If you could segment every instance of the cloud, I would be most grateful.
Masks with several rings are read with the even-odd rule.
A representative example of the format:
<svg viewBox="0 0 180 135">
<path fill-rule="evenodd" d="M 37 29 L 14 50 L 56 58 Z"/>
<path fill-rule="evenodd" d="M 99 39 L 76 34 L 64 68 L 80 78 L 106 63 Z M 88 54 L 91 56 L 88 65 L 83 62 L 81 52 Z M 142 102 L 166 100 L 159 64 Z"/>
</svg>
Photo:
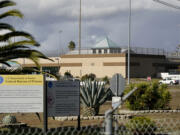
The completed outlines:
<svg viewBox="0 0 180 135">
<path fill-rule="evenodd" d="M 41 44 L 41 50 L 47 54 L 57 54 L 58 47 L 60 52 L 67 50 L 67 45 L 69 41 L 73 40 L 78 46 L 78 32 L 79 23 L 78 25 L 79 13 L 79 0 L 16 0 L 17 4 L 17 8 L 23 12 L 25 16 L 23 20 L 16 19 L 12 18 L 9 22 L 16 26 L 17 29 L 23 30 L 31 33 Z M 152 0 L 140 0 L 134 1 L 132 0 L 132 45 L 136 46 L 158 48 L 169 48 L 172 50 L 180 42 L 179 37 L 180 31 L 179 26 L 180 22 L 179 11 L 175 9 L 171 8 L 155 2 Z M 89 0 L 82 0 L 82 47 L 92 46 L 98 41 L 104 37 L 108 36 L 115 42 L 119 45 L 124 46 L 128 44 L 128 21 L 129 5 L 129 1 L 121 0 L 115 0 L 111 1 L 107 0 L 101 0 L 95 1 Z M 171 4 L 175 4 L 177 5 L 179 1 L 171 0 Z M 60 29 L 63 32 L 59 33 Z M 170 1 L 164 0 L 168 2 Z"/>
</svg>

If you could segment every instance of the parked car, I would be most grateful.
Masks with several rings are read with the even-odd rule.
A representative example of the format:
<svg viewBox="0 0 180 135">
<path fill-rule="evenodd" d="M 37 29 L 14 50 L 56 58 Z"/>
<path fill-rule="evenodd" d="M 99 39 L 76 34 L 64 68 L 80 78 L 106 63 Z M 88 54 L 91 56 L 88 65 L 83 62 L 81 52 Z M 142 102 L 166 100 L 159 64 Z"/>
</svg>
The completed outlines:
<svg viewBox="0 0 180 135">
<path fill-rule="evenodd" d="M 170 78 L 166 78 L 164 79 L 159 81 L 160 84 L 164 84 L 173 85 L 180 83 L 178 82 L 180 81 L 176 80 Z"/>
</svg>

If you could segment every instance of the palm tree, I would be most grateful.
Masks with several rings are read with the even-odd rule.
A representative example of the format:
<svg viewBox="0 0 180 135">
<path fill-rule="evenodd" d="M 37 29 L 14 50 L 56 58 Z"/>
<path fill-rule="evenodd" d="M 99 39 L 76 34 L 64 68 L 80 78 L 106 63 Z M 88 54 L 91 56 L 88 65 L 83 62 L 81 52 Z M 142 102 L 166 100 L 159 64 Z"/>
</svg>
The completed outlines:
<svg viewBox="0 0 180 135">
<path fill-rule="evenodd" d="M 180 50 L 180 44 L 176 46 L 176 55 L 179 56 Z"/>
<path fill-rule="evenodd" d="M 4 34 L 1 34 L 0 37 L 0 43 L 2 43 L 5 45 L 1 45 L 0 48 L 0 64 L 5 64 L 3 65 L 11 66 L 9 63 L 9 61 L 13 61 L 14 59 L 21 58 L 26 58 L 31 60 L 36 64 L 38 68 L 40 67 L 38 62 L 39 58 L 46 59 L 50 59 L 47 57 L 42 53 L 41 52 L 31 48 L 34 46 L 35 47 L 39 47 L 40 45 L 34 38 L 32 35 L 26 32 L 22 31 L 16 31 L 14 27 L 11 25 L 10 24 L 1 22 L 2 19 L 12 16 L 12 17 L 16 17 L 23 18 L 23 15 L 19 10 L 13 9 L 0 14 L 0 31 L 4 30 L 8 31 Z M 0 1 L 0 9 L 11 6 L 15 6 L 16 4 L 15 2 L 8 0 L 4 0 Z M 19 39 L 20 36 L 22 40 L 11 42 L 12 39 L 17 38 Z"/>
<path fill-rule="evenodd" d="M 14 27 L 11 25 L 10 24 L 1 22 L 2 19 L 12 16 L 12 17 L 16 17 L 23 18 L 23 14 L 18 10 L 14 9 L 11 10 L 7 10 L 9 11 L 0 14 L 0 31 L 7 30 L 5 31 L 9 31 L 4 34 L 1 34 L 0 37 L 0 43 L 2 43 L 5 45 L 1 45 L 0 48 L 0 64 L 5 64 L 3 65 L 11 66 L 9 63 L 9 61 L 13 61 L 14 59 L 21 58 L 26 58 L 32 60 L 36 65 L 38 69 L 28 68 L 12 69 L 0 68 L 0 74 L 25 74 L 35 72 L 39 72 L 44 73 L 39 70 L 40 68 L 40 66 L 38 62 L 39 58 L 51 60 L 42 53 L 36 50 L 31 48 L 32 47 L 39 47 L 40 45 L 34 38 L 32 35 L 26 32 L 22 31 L 16 31 Z M 15 6 L 17 4 L 16 3 L 10 0 L 4 0 L 0 1 L 0 9 L 11 6 Z M 14 42 L 11 42 L 12 39 L 18 38 L 19 37 L 24 40 L 18 40 Z M 36 114 L 40 120 L 40 116 L 37 112 Z"/>
<path fill-rule="evenodd" d="M 76 46 L 75 43 L 76 42 L 70 41 L 68 47 L 70 51 L 74 50 Z"/>
</svg>

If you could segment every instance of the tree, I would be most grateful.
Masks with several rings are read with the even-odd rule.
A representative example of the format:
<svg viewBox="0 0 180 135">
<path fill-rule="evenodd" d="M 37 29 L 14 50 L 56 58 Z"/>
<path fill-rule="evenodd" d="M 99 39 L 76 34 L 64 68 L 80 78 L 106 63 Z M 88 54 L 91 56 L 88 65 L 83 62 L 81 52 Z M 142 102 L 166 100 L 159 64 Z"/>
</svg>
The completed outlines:
<svg viewBox="0 0 180 135">
<path fill-rule="evenodd" d="M 89 80 L 94 81 L 96 79 L 96 75 L 92 73 L 88 74 L 86 74 L 81 77 L 81 81 L 84 81 Z"/>
<path fill-rule="evenodd" d="M 40 66 L 38 62 L 39 60 L 39 58 L 45 59 L 49 59 L 49 58 L 39 51 L 32 49 L 33 45 L 35 47 L 39 47 L 40 45 L 34 38 L 32 35 L 26 32 L 22 31 L 18 31 L 11 25 L 10 24 L 1 22 L 2 19 L 9 17 L 14 17 L 23 18 L 23 14 L 18 10 L 16 9 L 12 9 L 0 14 L 0 31 L 4 30 L 8 31 L 4 34 L 1 34 L 0 37 L 0 43 L 2 43 L 5 45 L 0 46 L 0 63 L 9 66 L 11 66 L 8 62 L 18 58 L 26 58 L 32 60 L 36 65 L 39 69 Z M 0 8 L 1 10 L 5 8 L 5 7 L 14 6 L 16 5 L 16 3 L 12 1 L 8 0 L 2 0 L 4 1 L 0 1 Z M 15 38 L 18 40 L 13 42 L 12 43 L 12 39 L 13 39 Z"/>
<path fill-rule="evenodd" d="M 180 50 L 180 44 L 176 46 L 176 52 L 177 56 L 179 56 Z"/>
<path fill-rule="evenodd" d="M 67 72 L 64 73 L 64 78 L 67 79 L 73 78 L 72 74 L 71 73 L 67 71 Z"/>
<path fill-rule="evenodd" d="M 149 83 L 131 84 L 125 91 L 125 93 L 127 93 L 134 88 L 137 87 L 137 90 L 128 98 L 126 104 L 127 102 L 127 107 L 132 110 L 144 110 L 151 109 L 149 110 L 160 109 L 167 109 L 170 107 L 168 106 L 171 99 L 171 97 L 170 93 L 167 89 L 167 85 L 161 84 L 163 85 L 160 85 L 156 82 L 152 82 L 154 83 Z"/>
<path fill-rule="evenodd" d="M 76 46 L 75 43 L 76 42 L 70 41 L 68 47 L 70 51 L 74 50 Z"/>
</svg>

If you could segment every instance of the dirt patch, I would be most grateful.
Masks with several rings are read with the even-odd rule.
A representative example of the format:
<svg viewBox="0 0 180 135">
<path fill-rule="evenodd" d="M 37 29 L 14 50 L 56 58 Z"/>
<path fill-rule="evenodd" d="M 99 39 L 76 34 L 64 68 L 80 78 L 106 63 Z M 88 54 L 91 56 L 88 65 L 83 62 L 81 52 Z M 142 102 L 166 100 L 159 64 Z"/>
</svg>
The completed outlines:
<svg viewBox="0 0 180 135">
<path fill-rule="evenodd" d="M 43 116 L 42 112 L 40 115 L 41 119 L 41 122 L 38 118 L 35 113 L 23 113 L 25 114 L 20 113 L 16 113 L 14 114 L 10 114 L 16 116 L 18 122 L 26 123 L 28 125 L 26 126 L 34 127 L 43 128 Z M 55 128 L 59 127 L 70 126 L 77 127 L 77 121 L 63 121 L 53 120 L 52 116 L 51 118 L 50 116 L 48 119 L 48 128 Z M 103 120 L 81 120 L 81 126 L 96 125 L 102 125 Z M 8 114 L 0 114 L 0 120 L 2 120 L 2 117 Z"/>
<path fill-rule="evenodd" d="M 170 108 L 173 109 L 180 109 L 180 89 L 170 88 L 169 90 L 171 94 L 172 98 L 170 104 Z"/>
</svg>

